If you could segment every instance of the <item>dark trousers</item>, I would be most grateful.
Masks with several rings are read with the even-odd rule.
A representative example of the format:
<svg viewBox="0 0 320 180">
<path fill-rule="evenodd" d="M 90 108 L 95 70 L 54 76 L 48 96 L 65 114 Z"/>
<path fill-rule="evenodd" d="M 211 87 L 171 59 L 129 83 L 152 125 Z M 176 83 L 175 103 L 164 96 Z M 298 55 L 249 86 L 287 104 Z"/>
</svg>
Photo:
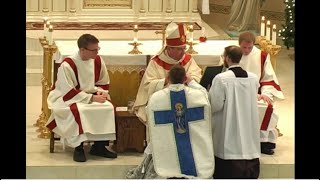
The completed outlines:
<svg viewBox="0 0 320 180">
<path fill-rule="evenodd" d="M 260 165 L 259 158 L 254 159 L 250 160 L 226 160 L 219 158 L 215 156 L 215 169 L 213 177 L 215 179 L 256 179 L 259 177 L 260 171 Z"/>
</svg>

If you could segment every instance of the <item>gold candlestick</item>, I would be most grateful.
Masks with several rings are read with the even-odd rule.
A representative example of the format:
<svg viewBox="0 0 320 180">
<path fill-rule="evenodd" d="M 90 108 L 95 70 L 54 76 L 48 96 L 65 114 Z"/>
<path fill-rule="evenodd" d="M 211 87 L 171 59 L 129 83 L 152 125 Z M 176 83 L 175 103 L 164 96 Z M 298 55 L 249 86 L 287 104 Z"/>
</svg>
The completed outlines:
<svg viewBox="0 0 320 180">
<path fill-rule="evenodd" d="M 45 36 L 44 37 L 40 37 L 39 40 L 40 44 L 41 42 L 42 47 L 47 44 L 48 44 L 48 42 Z"/>
<path fill-rule="evenodd" d="M 37 127 L 41 126 L 39 125 L 45 120 L 43 120 L 45 117 L 45 115 L 43 111 L 43 107 L 41 107 L 41 113 L 35 124 L 32 125 L 36 127 Z M 40 42 L 42 47 L 47 44 L 48 44 L 48 43 L 45 36 L 44 37 L 40 37 L 39 39 L 39 43 Z M 42 88 L 42 92 L 43 94 L 44 80 L 44 76 L 43 74 L 41 80 Z M 39 129 L 35 131 L 37 132 L 41 131 L 39 130 Z M 43 105 L 43 101 L 42 99 L 42 103 Z"/>
<path fill-rule="evenodd" d="M 280 52 L 281 48 L 281 46 L 279 45 L 267 45 L 266 50 L 270 55 L 270 58 L 274 71 L 276 71 L 276 55 Z"/>
<path fill-rule="evenodd" d="M 127 53 L 131 54 L 142 54 L 142 52 L 138 50 L 138 46 L 141 45 L 142 45 L 142 43 L 134 42 L 132 43 L 128 43 L 128 44 L 133 46 L 133 49 Z"/>
<path fill-rule="evenodd" d="M 187 43 L 189 46 L 188 51 L 187 49 L 186 53 L 191 54 L 198 54 L 198 52 L 194 50 L 193 45 L 199 44 L 197 43 L 192 41 L 188 41 Z"/>
<path fill-rule="evenodd" d="M 57 50 L 57 46 L 53 44 L 53 45 L 43 45 L 44 53 L 43 76 L 42 81 L 43 81 L 42 88 L 43 88 L 42 95 L 42 101 L 43 117 L 40 123 L 39 122 L 39 127 L 40 135 L 38 135 L 39 138 L 43 138 L 46 139 L 50 138 L 51 134 L 51 131 L 44 125 L 48 122 L 47 121 L 51 114 L 51 110 L 48 108 L 47 99 L 49 93 L 51 89 L 52 83 L 52 67 L 53 55 Z"/>
<path fill-rule="evenodd" d="M 261 41 L 266 39 L 265 36 L 258 36 L 257 35 L 255 44 L 260 46 L 261 48 Z"/>
<path fill-rule="evenodd" d="M 267 51 L 267 46 L 272 44 L 271 43 L 269 40 L 263 39 L 261 41 L 261 50 L 263 51 Z"/>
</svg>

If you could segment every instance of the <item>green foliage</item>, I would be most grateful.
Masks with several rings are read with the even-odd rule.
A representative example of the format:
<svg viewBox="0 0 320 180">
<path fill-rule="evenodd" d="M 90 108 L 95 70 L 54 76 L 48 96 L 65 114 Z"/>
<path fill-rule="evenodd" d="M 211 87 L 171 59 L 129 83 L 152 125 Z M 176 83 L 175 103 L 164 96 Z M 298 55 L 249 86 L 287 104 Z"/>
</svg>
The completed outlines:
<svg viewBox="0 0 320 180">
<path fill-rule="evenodd" d="M 295 43 L 295 0 L 285 0 L 284 2 L 286 6 L 285 11 L 285 24 L 282 24 L 283 28 L 282 30 L 279 30 L 279 36 L 281 36 L 285 46 L 286 46 L 288 50 L 290 47 L 294 47 Z"/>
</svg>

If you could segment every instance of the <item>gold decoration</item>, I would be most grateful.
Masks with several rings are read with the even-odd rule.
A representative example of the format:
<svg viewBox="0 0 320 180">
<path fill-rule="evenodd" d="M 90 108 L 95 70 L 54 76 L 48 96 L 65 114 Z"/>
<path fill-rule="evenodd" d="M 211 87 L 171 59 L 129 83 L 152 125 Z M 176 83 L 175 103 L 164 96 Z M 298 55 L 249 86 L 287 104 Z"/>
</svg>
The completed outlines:
<svg viewBox="0 0 320 180">
<path fill-rule="evenodd" d="M 52 84 L 52 65 L 53 55 L 57 50 L 57 46 L 53 45 L 49 45 L 45 44 L 47 45 L 43 45 L 44 54 L 43 63 L 42 85 L 42 114 L 40 115 L 39 122 L 38 120 L 36 124 L 38 124 L 39 129 L 36 131 L 41 133 L 37 136 L 40 138 L 46 138 L 44 139 L 50 138 L 51 134 L 50 130 L 47 128 L 45 126 L 49 117 L 50 117 L 51 111 L 48 107 L 47 100 L 48 95 L 50 91 Z"/>
<path fill-rule="evenodd" d="M 274 70 L 276 71 L 276 55 L 280 52 L 281 48 L 281 46 L 279 45 L 267 45 L 266 50 L 270 55 L 270 59 Z"/>
<path fill-rule="evenodd" d="M 127 53 L 131 54 L 142 54 L 142 52 L 138 50 L 138 46 L 143 44 L 141 43 L 134 42 L 132 43 L 127 43 L 130 45 L 134 46 L 132 50 Z"/>
<path fill-rule="evenodd" d="M 258 36 L 257 35 L 255 44 L 259 44 L 257 45 L 261 46 L 261 42 L 262 40 L 266 40 L 265 37 L 266 36 Z"/>
<path fill-rule="evenodd" d="M 43 46 L 48 44 L 48 41 L 47 41 L 45 36 L 41 38 L 39 38 L 39 40 L 42 46 L 43 48 Z"/>
<path fill-rule="evenodd" d="M 198 52 L 193 49 L 193 45 L 199 44 L 195 42 L 188 41 L 187 43 L 189 46 L 188 51 L 187 49 L 186 53 L 191 54 L 198 54 Z"/>
<path fill-rule="evenodd" d="M 265 39 L 262 39 L 261 42 L 261 50 L 263 51 L 267 51 L 267 46 L 272 44 L 271 43 L 271 42 Z"/>
<path fill-rule="evenodd" d="M 108 71 L 111 84 L 109 89 L 109 93 L 115 106 L 127 106 L 128 101 L 135 99 L 136 97 L 142 76 L 141 72 L 143 72 L 145 68 L 138 68 L 132 71 L 131 67 L 123 66 L 126 70 L 128 67 L 128 70 L 122 71 L 123 69 L 115 71 L 110 70 L 108 66 Z M 127 85 L 123 86 L 123 82 L 127 83 L 125 84 Z"/>
</svg>

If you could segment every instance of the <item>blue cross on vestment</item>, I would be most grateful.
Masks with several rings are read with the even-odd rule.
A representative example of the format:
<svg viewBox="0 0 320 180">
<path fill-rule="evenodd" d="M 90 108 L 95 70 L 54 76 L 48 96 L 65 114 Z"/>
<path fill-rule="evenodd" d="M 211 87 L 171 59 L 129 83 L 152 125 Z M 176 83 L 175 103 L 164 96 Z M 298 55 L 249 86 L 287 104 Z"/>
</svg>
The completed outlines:
<svg viewBox="0 0 320 180">
<path fill-rule="evenodd" d="M 155 124 L 164 124 L 173 123 L 173 127 L 178 155 L 180 166 L 181 173 L 186 175 L 190 175 L 197 176 L 197 171 L 196 171 L 194 159 L 191 145 L 190 140 L 189 126 L 188 122 L 200 120 L 204 120 L 204 107 L 187 108 L 186 102 L 185 91 L 183 90 L 178 92 L 170 91 L 171 106 L 171 110 L 163 111 L 155 111 L 154 116 Z M 182 105 L 182 109 L 183 113 L 177 113 L 177 109 L 177 104 Z M 179 128 L 175 127 L 180 127 L 178 123 L 180 122 L 185 130 L 186 131 L 179 132 Z M 177 119 L 177 114 L 178 114 L 179 122 Z"/>
</svg>

